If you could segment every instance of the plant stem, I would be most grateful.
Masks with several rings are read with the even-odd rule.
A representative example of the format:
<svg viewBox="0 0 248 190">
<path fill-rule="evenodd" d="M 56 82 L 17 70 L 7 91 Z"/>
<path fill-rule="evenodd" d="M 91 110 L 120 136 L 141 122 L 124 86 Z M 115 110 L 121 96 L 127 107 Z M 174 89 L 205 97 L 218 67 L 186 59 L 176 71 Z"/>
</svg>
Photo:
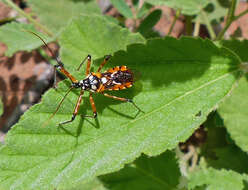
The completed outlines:
<svg viewBox="0 0 248 190">
<path fill-rule="evenodd" d="M 218 35 L 216 39 L 217 40 L 221 40 L 223 37 L 225 33 L 230 26 L 232 22 L 233 22 L 235 17 L 234 14 L 236 6 L 237 0 L 232 0 L 231 5 L 231 6 L 228 11 L 226 24 L 224 28 L 222 30 Z"/>
<path fill-rule="evenodd" d="M 193 35 L 194 37 L 199 36 L 200 26 L 200 20 L 198 16 L 194 26 L 194 30 Z"/>
<path fill-rule="evenodd" d="M 172 34 L 171 33 L 175 25 L 176 21 L 180 15 L 181 14 L 181 10 L 177 10 L 176 13 L 176 14 L 170 27 L 168 34 L 167 33 L 168 36 Z"/>
<path fill-rule="evenodd" d="M 236 16 L 234 16 L 234 20 L 236 20 L 248 13 L 248 9 L 244 11 L 243 12 Z"/>
<path fill-rule="evenodd" d="M 29 15 L 26 13 L 12 2 L 11 0 L 4 0 L 5 3 L 12 8 L 18 12 L 18 13 L 26 18 L 32 23 L 39 28 L 49 36 L 52 37 L 53 35 L 47 28 L 38 22 Z"/>
<path fill-rule="evenodd" d="M 192 34 L 192 16 L 186 16 L 186 35 L 191 36 Z"/>
<path fill-rule="evenodd" d="M 7 22 L 10 22 L 17 19 L 17 17 L 8 17 L 0 20 L 0 24 L 3 24 Z"/>
<path fill-rule="evenodd" d="M 209 33 L 211 39 L 215 39 L 216 37 L 216 35 L 208 18 L 207 14 L 203 11 L 200 12 L 200 13 L 205 23 Z"/>
</svg>

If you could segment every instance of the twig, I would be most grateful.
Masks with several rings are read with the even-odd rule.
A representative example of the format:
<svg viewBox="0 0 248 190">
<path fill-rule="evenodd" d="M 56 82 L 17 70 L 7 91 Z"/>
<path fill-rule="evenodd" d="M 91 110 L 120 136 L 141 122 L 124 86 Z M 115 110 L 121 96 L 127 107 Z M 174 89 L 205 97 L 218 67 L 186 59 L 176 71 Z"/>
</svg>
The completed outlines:
<svg viewBox="0 0 248 190">
<path fill-rule="evenodd" d="M 200 26 L 200 20 L 198 16 L 194 26 L 194 30 L 193 35 L 194 37 L 199 36 Z"/>
<path fill-rule="evenodd" d="M 192 16 L 186 16 L 186 35 L 191 36 L 192 34 Z"/>
<path fill-rule="evenodd" d="M 244 11 L 239 14 L 240 15 L 234 16 L 233 20 L 237 20 L 241 17 L 248 13 L 248 9 Z"/>
<path fill-rule="evenodd" d="M 181 10 L 177 10 L 176 13 L 176 14 L 170 27 L 168 34 L 167 33 L 168 36 L 171 35 L 173 29 L 175 25 L 176 21 L 180 15 L 181 14 Z"/>
<path fill-rule="evenodd" d="M 235 17 L 234 14 L 236 6 L 237 0 L 232 0 L 231 5 L 231 6 L 228 11 L 226 24 L 224 28 L 222 30 L 218 35 L 216 39 L 217 40 L 221 40 L 223 37 L 225 33 L 230 26 L 232 22 L 233 22 Z"/>
<path fill-rule="evenodd" d="M 207 14 L 203 11 L 201 11 L 202 18 L 203 18 L 207 28 L 209 32 L 210 36 L 211 39 L 215 39 L 216 37 L 216 35 L 208 18 Z"/>
</svg>

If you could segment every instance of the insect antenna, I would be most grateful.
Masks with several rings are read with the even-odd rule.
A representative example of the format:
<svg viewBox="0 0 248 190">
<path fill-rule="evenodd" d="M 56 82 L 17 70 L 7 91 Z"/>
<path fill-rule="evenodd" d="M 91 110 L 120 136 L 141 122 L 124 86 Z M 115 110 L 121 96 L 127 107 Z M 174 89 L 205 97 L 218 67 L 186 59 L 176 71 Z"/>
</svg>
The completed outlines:
<svg viewBox="0 0 248 190">
<path fill-rule="evenodd" d="M 46 126 L 51 119 L 52 119 L 57 112 L 61 106 L 63 102 L 67 96 L 73 88 L 72 85 L 66 92 L 64 96 L 60 101 L 56 109 L 53 113 L 48 119 L 42 126 L 42 127 Z"/>
<path fill-rule="evenodd" d="M 58 64 L 62 64 L 58 57 L 55 55 L 51 49 L 47 44 L 42 37 L 35 33 L 31 31 L 27 30 L 26 31 L 34 35 L 40 39 L 49 51 L 51 54 L 53 59 L 54 58 Z"/>
<path fill-rule="evenodd" d="M 58 64 L 54 66 L 54 82 L 53 87 L 56 88 L 57 79 L 56 78 L 56 68 L 59 67 L 63 67 L 63 63 L 61 61 L 58 57 L 58 56 L 55 55 L 51 49 L 47 44 L 42 37 L 35 33 L 29 30 L 25 30 L 25 31 L 30 33 L 34 35 L 40 39 L 46 47 L 50 53 L 53 59 L 55 59 L 57 63 Z"/>
</svg>

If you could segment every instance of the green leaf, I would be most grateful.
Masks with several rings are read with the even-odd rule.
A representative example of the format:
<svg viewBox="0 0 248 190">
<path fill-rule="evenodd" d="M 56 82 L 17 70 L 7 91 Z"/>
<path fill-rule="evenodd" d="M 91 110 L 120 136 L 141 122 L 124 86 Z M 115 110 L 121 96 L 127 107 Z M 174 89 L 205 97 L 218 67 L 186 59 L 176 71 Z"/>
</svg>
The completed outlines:
<svg viewBox="0 0 248 190">
<path fill-rule="evenodd" d="M 209 2 L 209 4 L 205 7 L 206 8 L 200 11 L 205 13 L 199 14 L 198 14 L 196 18 L 193 20 L 195 20 L 199 19 L 200 23 L 205 24 L 205 20 L 204 16 L 207 17 L 208 21 L 210 21 L 212 23 L 219 23 L 223 20 L 227 13 L 229 6 L 230 8 L 229 1 L 227 0 L 212 0 L 207 2 Z M 204 14 L 206 15 L 203 15 Z"/>
<path fill-rule="evenodd" d="M 224 40 L 220 41 L 220 44 L 225 47 L 228 48 L 234 52 L 240 57 L 243 62 L 248 62 L 248 56 L 247 52 L 248 46 L 248 40 L 243 40 L 241 41 L 236 39 L 232 39 L 230 40 Z"/>
<path fill-rule="evenodd" d="M 102 16 L 94 16 L 81 16 L 80 18 L 76 19 L 66 28 L 64 33 L 62 33 L 60 41 L 62 45 L 62 58 L 66 64 L 70 67 L 72 65 L 74 70 L 75 70 L 84 58 L 89 54 L 95 59 L 101 58 L 105 55 L 112 54 L 119 50 L 126 50 L 126 45 L 133 43 L 144 43 L 145 39 L 139 34 L 130 33 L 128 29 L 121 27 Z M 74 64 L 67 64 L 70 62 Z"/>
<path fill-rule="evenodd" d="M 57 36 L 67 25 L 71 20 L 72 18 L 77 17 L 81 14 L 101 14 L 100 10 L 98 6 L 95 1 L 86 1 L 88 2 L 81 1 L 59 0 L 54 1 L 48 0 L 28 0 L 28 4 L 31 8 L 33 12 L 37 15 L 41 23 L 46 26 L 48 30 L 52 32 Z M 87 26 L 82 26 L 85 27 Z"/>
<path fill-rule="evenodd" d="M 201 10 L 203 8 L 209 3 L 209 0 L 186 0 L 188 1 L 182 0 L 150 0 L 146 0 L 144 1 L 153 5 L 163 5 L 167 6 L 176 10 L 181 10 L 181 13 L 187 15 L 193 15 L 198 14 Z"/>
<path fill-rule="evenodd" d="M 248 157 L 246 153 L 241 151 L 239 148 L 233 145 L 229 145 L 229 146 L 221 148 L 217 148 L 213 150 L 217 153 L 215 155 L 216 157 L 215 158 L 208 161 L 208 163 L 212 166 L 217 169 L 225 168 L 226 169 L 230 169 L 240 173 L 247 173 L 248 171 Z"/>
<path fill-rule="evenodd" d="M 247 184 L 248 177 L 247 179 L 247 175 L 243 174 L 243 175 L 238 173 L 231 170 L 227 170 L 221 169 L 223 170 L 218 170 L 211 168 L 201 168 L 201 170 L 192 173 L 190 177 L 189 178 L 188 188 L 191 189 L 196 188 L 194 187 L 206 185 L 206 189 L 211 190 L 221 189 L 226 190 L 243 190 L 244 186 L 243 180 L 244 181 L 245 180 Z"/>
<path fill-rule="evenodd" d="M 143 155 L 139 158 L 132 164 L 127 166 L 118 172 L 99 177 L 103 181 L 105 185 L 109 189 L 121 190 L 128 189 L 139 189 L 146 190 L 153 189 L 159 190 L 165 189 L 169 190 L 171 189 L 175 189 L 179 182 L 180 172 L 178 164 L 174 152 L 168 151 L 158 156 L 149 158 L 149 157 Z"/>
<path fill-rule="evenodd" d="M 245 76 L 247 77 L 244 77 L 240 80 L 236 86 L 237 86 L 233 91 L 230 97 L 228 97 L 224 103 L 223 103 L 219 109 L 219 112 L 223 119 L 224 119 L 224 123 L 230 135 L 235 142 L 242 150 L 247 152 L 248 150 L 248 139 L 247 141 L 248 133 L 247 127 L 248 125 L 247 113 L 248 100 L 247 102 L 248 88 L 248 83 L 247 78 L 248 80 L 248 75 Z M 228 48 L 236 53 L 244 63 L 248 61 L 247 51 L 248 45 L 248 41 L 246 40 L 241 41 L 232 39 L 234 40 L 227 40 L 221 41 L 221 45 Z"/>
<path fill-rule="evenodd" d="M 131 164 L 127 165 L 121 170 L 117 172 L 109 174 L 104 175 L 94 179 L 87 183 L 82 183 L 77 186 L 73 188 L 67 189 L 61 189 L 64 190 L 92 190 L 90 189 L 99 190 L 116 189 L 114 190 L 122 189 L 120 190 L 129 189 L 144 189 L 142 190 L 149 189 L 175 189 L 179 182 L 180 172 L 177 160 L 175 157 L 175 153 L 171 151 L 166 151 L 166 152 L 156 157 L 148 157 L 143 155 L 136 160 Z"/>
<path fill-rule="evenodd" d="M 78 185 L 74 187 L 70 188 L 61 188 L 58 190 L 108 190 L 98 178 L 94 178 L 94 179 L 90 181 L 85 183 L 81 183 Z"/>
<path fill-rule="evenodd" d="M 219 113 L 215 111 L 210 114 L 209 115 L 205 123 L 204 124 L 205 129 L 206 127 L 207 134 L 208 132 L 206 143 L 202 146 L 204 146 L 203 149 L 207 148 L 210 152 L 211 151 L 216 148 L 220 148 L 225 147 L 228 145 L 227 138 L 228 140 L 227 135 L 228 135 L 225 128 L 224 129 L 223 125 L 219 124 L 221 122 L 217 121 L 220 119 Z"/>
<path fill-rule="evenodd" d="M 158 9 L 153 11 L 141 22 L 141 23 L 137 30 L 139 32 L 144 36 L 148 36 L 147 35 L 152 29 L 160 19 L 161 15 L 162 15 L 162 11 Z"/>
<path fill-rule="evenodd" d="M 133 15 L 131 10 L 127 4 L 126 4 L 125 0 L 117 0 L 119 1 L 114 0 L 110 0 L 113 5 L 124 17 L 129 18 L 133 18 Z"/>
<path fill-rule="evenodd" d="M 224 123 L 231 137 L 240 148 L 244 151 L 248 152 L 248 120 L 247 116 L 248 112 L 247 110 L 248 102 L 247 98 L 248 92 L 248 83 L 247 78 L 243 77 L 238 83 L 238 85 L 232 92 L 231 96 L 227 98 L 223 104 L 221 105 L 219 109 L 218 109 L 220 114 L 224 120 Z"/>
<path fill-rule="evenodd" d="M 141 8 L 137 10 L 137 16 L 135 17 L 140 18 L 141 18 L 147 14 L 152 7 L 153 6 L 149 4 L 145 2 L 144 2 Z"/>
<path fill-rule="evenodd" d="M 139 113 L 132 104 L 119 102 L 98 94 L 94 95 L 98 116 L 96 120 L 77 116 L 73 122 L 60 128 L 56 126 L 59 122 L 70 119 L 80 91 L 76 88 L 68 96 L 57 114 L 47 123 L 48 119 L 55 110 L 59 102 L 70 85 L 68 80 L 61 82 L 57 90 L 51 90 L 44 95 L 41 103 L 30 108 L 21 118 L 19 122 L 11 129 L 6 138 L 6 143 L 0 150 L 0 189 L 48 189 L 72 187 L 81 182 L 87 182 L 97 176 L 116 171 L 124 167 L 124 165 L 133 161 L 142 153 L 152 156 L 158 155 L 167 150 L 175 148 L 179 142 L 183 142 L 205 121 L 207 116 L 229 92 L 240 73 L 239 69 L 240 61 L 234 54 L 227 49 L 218 47 L 208 40 L 189 38 L 183 38 L 179 40 L 171 38 L 149 40 L 146 44 L 131 44 L 126 49 L 126 45 L 138 39 L 136 34 L 131 34 L 125 29 L 118 27 L 112 23 L 106 23 L 102 17 L 81 17 L 76 20 L 64 31 L 61 43 L 63 54 L 63 60 L 66 68 L 76 68 L 81 60 L 79 53 L 91 53 L 95 59 L 122 48 L 127 50 L 116 52 L 105 69 L 118 65 L 126 65 L 130 68 L 141 73 L 140 80 L 136 82 L 131 89 L 111 93 L 117 96 L 131 98 L 145 113 Z M 92 114 L 87 93 L 78 114 Z M 90 23 L 85 27 L 81 26 L 79 30 L 77 29 L 82 22 Z M 80 71 L 80 79 L 84 78 L 83 71 Z M 99 65 L 100 60 L 93 62 L 93 65 Z M 88 30 L 93 25 L 95 30 Z M 87 46 L 82 48 L 82 42 Z"/>
<path fill-rule="evenodd" d="M 19 23 L 11 22 L 13 23 L 6 24 L 0 27 L 0 41 L 6 44 L 8 48 L 8 49 L 5 54 L 7 56 L 12 56 L 15 52 L 20 51 L 30 51 L 43 45 L 43 42 L 35 36 L 25 31 L 31 31 L 41 36 L 46 42 L 52 41 L 52 39 L 39 32 L 35 29 L 33 25 L 29 24 Z"/>
<path fill-rule="evenodd" d="M 219 116 L 216 111 L 215 113 L 209 115 L 207 120 L 204 124 L 204 126 L 207 131 L 207 139 L 205 143 L 201 146 L 201 151 L 200 155 L 203 156 L 209 166 L 213 167 L 216 169 L 222 169 L 232 170 L 241 173 L 248 173 L 248 155 L 244 152 L 238 147 L 231 140 L 227 131 L 223 126 L 223 124 L 221 128 L 218 124 Z"/>
</svg>

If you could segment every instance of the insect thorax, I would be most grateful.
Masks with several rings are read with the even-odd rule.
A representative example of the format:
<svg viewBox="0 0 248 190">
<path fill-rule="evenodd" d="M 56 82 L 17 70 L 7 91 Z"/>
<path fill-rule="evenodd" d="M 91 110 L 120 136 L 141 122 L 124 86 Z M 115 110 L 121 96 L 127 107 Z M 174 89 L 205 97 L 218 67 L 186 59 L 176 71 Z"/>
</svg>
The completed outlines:
<svg viewBox="0 0 248 190">
<path fill-rule="evenodd" d="M 99 78 L 91 73 L 84 79 L 79 81 L 80 87 L 84 90 L 93 91 L 91 92 L 96 92 L 100 85 L 100 83 L 101 83 Z"/>
</svg>

